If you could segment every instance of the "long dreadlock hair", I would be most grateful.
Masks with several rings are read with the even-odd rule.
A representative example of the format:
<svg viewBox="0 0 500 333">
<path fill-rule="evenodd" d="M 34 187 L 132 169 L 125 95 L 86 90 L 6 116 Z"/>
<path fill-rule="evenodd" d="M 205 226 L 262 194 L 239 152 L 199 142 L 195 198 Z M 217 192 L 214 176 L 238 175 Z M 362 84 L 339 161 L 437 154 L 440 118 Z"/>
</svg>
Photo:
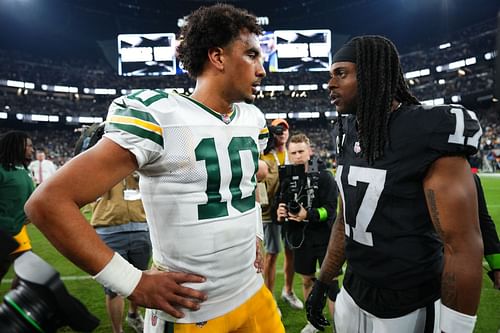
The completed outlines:
<svg viewBox="0 0 500 333">
<path fill-rule="evenodd" d="M 17 165 L 22 165 L 27 168 L 30 161 L 26 159 L 25 155 L 27 140 L 29 137 L 25 132 L 19 131 L 10 131 L 0 136 L 0 163 L 5 170 L 9 170 L 13 169 Z"/>
<path fill-rule="evenodd" d="M 398 53 L 394 44 L 386 38 L 381 36 L 362 36 L 354 38 L 350 41 L 356 48 L 356 56 L 358 91 L 357 108 L 356 114 L 358 125 L 358 139 L 362 151 L 369 164 L 383 156 L 383 151 L 388 138 L 388 121 L 394 99 L 403 104 L 417 105 L 421 103 L 412 95 L 404 79 Z"/>
</svg>

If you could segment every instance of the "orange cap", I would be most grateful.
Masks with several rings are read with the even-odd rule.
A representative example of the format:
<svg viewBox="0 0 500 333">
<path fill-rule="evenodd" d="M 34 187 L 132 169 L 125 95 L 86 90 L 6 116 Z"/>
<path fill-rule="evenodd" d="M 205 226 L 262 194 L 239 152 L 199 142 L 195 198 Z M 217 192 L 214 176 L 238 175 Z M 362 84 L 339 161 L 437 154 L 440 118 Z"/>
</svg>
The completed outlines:
<svg viewBox="0 0 500 333">
<path fill-rule="evenodd" d="M 281 125 L 287 129 L 289 129 L 289 126 L 286 120 L 281 118 L 277 118 L 272 121 L 271 126 L 276 126 Z"/>
</svg>

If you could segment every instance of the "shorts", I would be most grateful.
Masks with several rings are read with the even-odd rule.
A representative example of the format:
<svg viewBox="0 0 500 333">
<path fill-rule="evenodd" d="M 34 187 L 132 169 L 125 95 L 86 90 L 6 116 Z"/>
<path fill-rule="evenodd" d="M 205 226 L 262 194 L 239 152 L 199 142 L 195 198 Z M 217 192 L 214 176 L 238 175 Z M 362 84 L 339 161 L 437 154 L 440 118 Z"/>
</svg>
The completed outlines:
<svg viewBox="0 0 500 333">
<path fill-rule="evenodd" d="M 282 225 L 274 223 L 263 223 L 264 237 L 264 246 L 266 253 L 277 254 L 281 252 L 282 248 L 281 242 L 282 240 Z"/>
<path fill-rule="evenodd" d="M 27 231 L 26 225 L 24 225 L 18 234 L 12 237 L 19 245 L 15 250 L 8 255 L 3 257 L 0 263 L 0 280 L 6 275 L 10 267 L 16 258 L 23 254 L 23 253 L 32 249 L 29 237 Z"/>
<path fill-rule="evenodd" d="M 112 249 L 137 268 L 141 270 L 147 270 L 149 265 L 149 261 L 151 257 L 151 243 L 148 231 L 135 231 L 131 232 L 120 232 L 108 234 L 99 234 L 99 237 Z M 117 295 L 114 292 L 104 287 L 105 294 L 113 297 Z"/>
<path fill-rule="evenodd" d="M 286 333 L 278 312 L 277 305 L 271 293 L 264 284 L 254 295 L 242 304 L 233 310 L 223 315 L 210 320 L 198 323 L 189 323 L 187 324 L 168 322 L 160 318 L 155 314 L 156 310 L 146 309 L 144 324 L 144 333 L 162 333 L 166 332 L 185 333 L 230 333 L 234 332 L 243 333 Z"/>
<path fill-rule="evenodd" d="M 305 238 L 300 247 L 294 248 L 294 268 L 297 273 L 304 275 L 313 275 L 316 273 L 317 267 L 320 267 L 325 257 L 328 245 L 328 241 L 322 243 L 320 235 L 308 229 L 303 236 Z"/>
<path fill-rule="evenodd" d="M 316 246 L 313 244 L 308 244 L 306 241 L 302 246 L 294 250 L 294 264 L 295 272 L 304 275 L 313 275 L 316 273 L 317 267 L 321 267 L 321 265 L 325 257 L 326 252 L 326 248 L 323 246 Z"/>
<path fill-rule="evenodd" d="M 29 236 L 28 237 L 27 229 L 26 225 L 24 225 L 18 234 L 16 234 L 13 238 L 19 243 L 19 247 L 14 251 L 11 253 L 13 254 L 21 252 L 25 252 L 32 249 L 32 248 Z"/>
</svg>

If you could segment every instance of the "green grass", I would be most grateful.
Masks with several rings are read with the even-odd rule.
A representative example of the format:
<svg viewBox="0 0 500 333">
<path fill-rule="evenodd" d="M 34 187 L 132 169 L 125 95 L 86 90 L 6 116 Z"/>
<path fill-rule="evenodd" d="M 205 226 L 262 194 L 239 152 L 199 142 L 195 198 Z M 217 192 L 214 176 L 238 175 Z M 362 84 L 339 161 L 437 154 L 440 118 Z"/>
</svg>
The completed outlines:
<svg viewBox="0 0 500 333">
<path fill-rule="evenodd" d="M 70 293 L 81 301 L 95 315 L 101 319 L 101 324 L 94 332 L 111 332 L 111 327 L 104 308 L 104 294 L 101 287 L 91 279 L 82 280 L 64 280 L 65 284 Z M 484 274 L 482 295 L 475 332 L 480 333 L 496 333 L 500 328 L 500 291 L 493 289 L 491 281 Z M 45 239 L 35 227 L 30 224 L 29 231 L 35 252 L 53 266 L 63 276 L 88 276 L 58 253 Z M 276 280 L 275 295 L 283 315 L 283 320 L 287 333 L 299 333 L 306 322 L 305 311 L 294 310 L 284 304 L 280 297 L 283 282 L 282 265 L 283 259 L 281 256 L 278 261 L 278 271 Z M 500 177 L 493 177 L 484 175 L 482 181 L 488 204 L 489 211 L 497 225 L 497 230 L 500 230 Z M 294 282 L 294 288 L 296 295 L 301 297 L 302 293 L 300 283 L 300 277 L 296 276 Z M 0 286 L 0 294 L 3 298 L 10 285 L 4 281 Z M 124 324 L 125 332 L 134 332 Z M 60 332 L 73 332 L 68 329 L 61 329 Z M 11 271 L 6 278 L 12 278 Z"/>
</svg>

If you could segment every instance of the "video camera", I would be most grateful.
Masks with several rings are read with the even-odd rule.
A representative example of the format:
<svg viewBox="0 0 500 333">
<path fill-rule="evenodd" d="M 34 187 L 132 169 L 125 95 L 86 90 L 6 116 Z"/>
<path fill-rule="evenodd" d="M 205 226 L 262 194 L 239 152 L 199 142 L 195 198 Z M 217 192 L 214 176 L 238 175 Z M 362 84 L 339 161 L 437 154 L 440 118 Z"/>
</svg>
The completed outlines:
<svg viewBox="0 0 500 333">
<path fill-rule="evenodd" d="M 323 162 L 316 156 L 314 156 L 309 162 L 308 172 L 306 173 L 304 164 L 279 166 L 279 188 L 280 190 L 278 200 L 279 203 L 285 203 L 289 212 L 294 215 L 299 213 L 301 204 L 307 209 L 311 207 L 314 199 L 315 193 L 319 185 L 319 173 L 323 168 Z"/>
<path fill-rule="evenodd" d="M 14 270 L 20 281 L 18 286 L 7 293 L 4 297 L 4 303 L 0 304 L 0 333 L 37 333 L 41 332 L 50 333 L 56 332 L 59 327 L 68 326 L 77 332 L 92 332 L 99 324 L 99 320 L 89 312 L 81 302 L 69 294 L 59 277 L 59 273 L 43 260 L 30 251 L 18 257 L 14 262 Z M 8 256 L 14 249 L 2 246 L 0 255 L 2 259 Z M 5 233 L 0 232 L 0 241 L 12 243 L 12 239 Z"/>
</svg>

